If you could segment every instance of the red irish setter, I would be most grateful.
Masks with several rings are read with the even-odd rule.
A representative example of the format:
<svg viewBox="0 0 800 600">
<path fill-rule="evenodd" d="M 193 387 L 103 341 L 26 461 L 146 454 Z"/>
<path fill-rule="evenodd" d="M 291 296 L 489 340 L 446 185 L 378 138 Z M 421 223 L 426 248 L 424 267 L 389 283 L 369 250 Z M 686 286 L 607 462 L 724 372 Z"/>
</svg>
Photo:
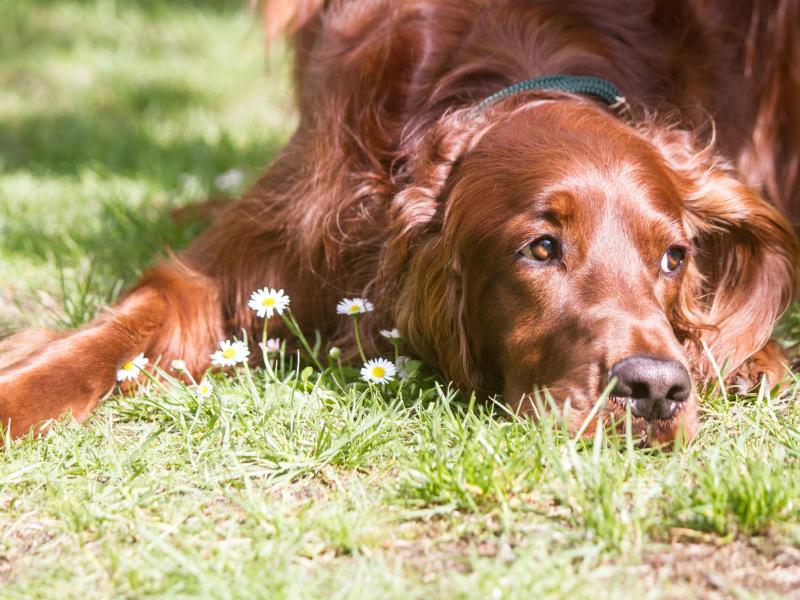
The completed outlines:
<svg viewBox="0 0 800 600">
<path fill-rule="evenodd" d="M 147 272 L 114 309 L 74 333 L 25 332 L 5 341 L 0 360 L 0 420 L 13 438 L 68 412 L 81 421 L 114 389 L 116 369 L 141 352 L 164 363 L 180 357 L 199 376 L 219 341 L 245 329 L 255 339 L 260 325 L 246 303 L 252 290 L 266 285 L 285 288 L 302 327 L 350 349 L 349 322 L 336 316 L 336 301 L 348 295 L 368 296 L 377 308 L 364 322 L 371 351 L 380 352 L 379 328 L 396 324 L 414 352 L 464 389 L 503 394 L 510 406 L 525 411 L 535 387 L 547 387 L 558 402 L 570 401 L 571 426 L 577 430 L 612 377 L 617 382 L 600 418 L 622 417 L 629 405 L 636 431 L 659 443 L 696 429 L 696 384 L 713 375 L 711 356 L 739 379 L 754 384 L 762 374 L 781 378 L 783 354 L 769 339 L 775 321 L 796 294 L 799 247 L 789 219 L 800 217 L 800 4 L 793 0 L 574 0 L 307 0 L 271 3 L 266 13 L 295 27 L 299 128 L 267 173 L 181 255 Z M 629 101 L 630 115 L 619 114 L 592 95 L 539 87 L 483 104 L 484 99 L 509 85 L 543 75 L 593 76 L 614 84 Z"/>
</svg>

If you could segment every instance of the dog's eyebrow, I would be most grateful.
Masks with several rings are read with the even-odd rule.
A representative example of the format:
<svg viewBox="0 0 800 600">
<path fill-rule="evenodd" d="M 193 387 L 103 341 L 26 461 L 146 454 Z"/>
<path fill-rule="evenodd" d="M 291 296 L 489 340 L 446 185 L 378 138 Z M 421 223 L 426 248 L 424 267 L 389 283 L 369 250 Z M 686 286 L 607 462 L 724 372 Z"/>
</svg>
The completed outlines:
<svg viewBox="0 0 800 600">
<path fill-rule="evenodd" d="M 562 221 L 565 216 L 558 211 L 551 208 L 546 209 L 546 210 L 535 213 L 536 218 L 546 221 L 556 227 L 562 227 Z"/>
<path fill-rule="evenodd" d="M 574 211 L 573 207 L 575 200 L 573 194 L 569 191 L 559 187 L 556 188 L 546 189 L 534 195 L 531 204 L 531 211 L 534 218 L 543 220 L 555 226 L 560 227 L 564 226 L 572 218 Z"/>
</svg>

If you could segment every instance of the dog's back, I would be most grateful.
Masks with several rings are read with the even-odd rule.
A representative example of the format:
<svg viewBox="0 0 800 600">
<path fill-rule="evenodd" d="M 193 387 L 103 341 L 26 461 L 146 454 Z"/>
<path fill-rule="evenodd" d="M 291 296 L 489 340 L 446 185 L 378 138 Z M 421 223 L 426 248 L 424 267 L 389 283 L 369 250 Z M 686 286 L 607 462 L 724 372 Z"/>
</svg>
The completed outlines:
<svg viewBox="0 0 800 600">
<path fill-rule="evenodd" d="M 436 103 L 443 111 L 483 96 L 540 70 L 614 75 L 630 100 L 646 111 L 673 111 L 683 126 L 713 131 L 721 151 L 734 160 L 749 184 L 762 190 L 797 223 L 800 218 L 800 3 L 790 0 L 755 0 L 733 3 L 716 0 L 629 0 L 617 2 L 594 0 L 566 3 L 559 0 L 333 0 L 271 0 L 264 5 L 265 28 L 271 38 L 285 31 L 295 34 L 297 86 L 302 110 L 310 116 L 320 110 L 319 98 L 336 104 L 338 95 L 374 109 L 377 94 L 384 94 L 381 129 L 395 125 L 394 138 L 422 112 L 430 119 Z M 548 44 L 548 27 L 571 31 L 569 44 L 562 53 Z M 357 119 L 348 126 L 357 127 L 365 121 Z"/>
</svg>

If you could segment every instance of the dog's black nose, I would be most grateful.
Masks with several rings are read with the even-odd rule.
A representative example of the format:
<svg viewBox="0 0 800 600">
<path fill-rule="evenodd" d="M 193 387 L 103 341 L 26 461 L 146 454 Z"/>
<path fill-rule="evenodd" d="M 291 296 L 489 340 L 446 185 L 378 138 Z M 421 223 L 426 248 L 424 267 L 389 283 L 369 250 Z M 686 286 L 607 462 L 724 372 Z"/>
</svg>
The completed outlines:
<svg viewBox="0 0 800 600">
<path fill-rule="evenodd" d="M 673 416 L 682 402 L 689 398 L 692 390 L 691 378 L 683 365 L 676 361 L 634 356 L 619 361 L 610 369 L 609 378 L 616 377 L 617 381 L 611 395 L 630 401 L 632 415 L 650 420 L 655 419 L 667 419 Z"/>
</svg>

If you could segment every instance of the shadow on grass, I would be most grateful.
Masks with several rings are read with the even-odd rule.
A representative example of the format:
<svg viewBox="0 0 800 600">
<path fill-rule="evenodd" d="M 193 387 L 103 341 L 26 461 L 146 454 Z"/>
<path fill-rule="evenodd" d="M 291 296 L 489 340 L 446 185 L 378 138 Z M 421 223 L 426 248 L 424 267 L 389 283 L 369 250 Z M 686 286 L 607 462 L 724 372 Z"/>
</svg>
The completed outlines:
<svg viewBox="0 0 800 600">
<path fill-rule="evenodd" d="M 30 116 L 12 121 L 0 121 L 0 155 L 7 171 L 22 169 L 36 175 L 76 175 L 86 169 L 105 170 L 127 176 L 144 177 L 168 188 L 174 186 L 180 174 L 191 173 L 206 181 L 234 166 L 260 167 L 268 164 L 285 141 L 285 136 L 268 131 L 255 142 L 241 146 L 224 134 L 216 141 L 197 136 L 183 137 L 166 141 L 156 140 L 139 113 L 120 108 L 120 110 L 76 112 Z M 146 99 L 147 91 L 140 91 L 130 102 L 155 103 L 155 98 Z M 180 95 L 176 92 L 169 102 L 177 102 Z"/>
<path fill-rule="evenodd" d="M 58 307 L 42 308 L 39 295 L 22 294 L 6 297 L 6 303 L 17 308 L 4 316 L 0 309 L 0 338 L 22 328 L 20 314 L 32 312 L 49 314 L 46 325 L 71 329 L 90 321 L 104 308 L 114 303 L 121 292 L 135 282 L 143 271 L 188 245 L 209 223 L 198 218 L 175 221 L 170 214 L 170 203 L 158 205 L 145 200 L 141 206 L 130 206 L 112 199 L 105 202 L 86 228 L 71 228 L 69 232 L 54 236 L 46 234 L 27 220 L 9 220 L 3 225 L 0 246 L 1 253 L 10 256 L 16 254 L 23 258 L 38 257 L 49 264 L 49 269 L 60 283 L 61 291 L 50 288 L 49 293 L 56 292 Z"/>
<path fill-rule="evenodd" d="M 138 0 L 129 3 L 110 0 L 40 0 L 28 3 L 17 0 L 0 0 L 0 61 L 13 60 L 21 53 L 41 52 L 46 50 L 71 48 L 80 43 L 90 43 L 96 47 L 116 44 L 114 36 L 98 24 L 109 18 L 114 19 L 127 12 L 144 17 L 149 21 L 173 17 L 225 17 L 241 13 L 250 13 L 248 0 Z M 70 27 L 63 27 L 58 19 L 51 16 L 51 11 L 65 8 L 85 11 L 89 17 L 87 30 L 76 32 Z M 103 13 L 98 19 L 97 13 Z"/>
<path fill-rule="evenodd" d="M 135 6 L 137 10 L 151 14 L 158 14 L 165 12 L 179 10 L 193 10 L 216 14 L 228 14 L 243 11 L 249 4 L 247 0 L 136 0 Z M 79 6 L 94 6 L 98 4 L 98 0 L 37 0 L 37 6 L 57 6 L 67 4 L 73 4 Z"/>
<path fill-rule="evenodd" d="M 197 191 L 197 200 L 204 200 L 205 190 L 212 194 L 214 177 L 236 167 L 253 176 L 267 167 L 286 140 L 288 129 L 239 125 L 235 137 L 214 126 L 215 110 L 235 106 L 235 90 L 205 84 L 205 71 L 212 82 L 214 62 L 203 53 L 210 34 L 225 37 L 230 19 L 214 17 L 246 12 L 247 0 L 140 0 L 134 4 L 110 0 L 46 0 L 33 4 L 0 0 L 0 88 L 11 90 L 14 110 L 0 114 L 0 172 L 9 175 L 28 175 L 47 184 L 51 195 L 63 179 L 66 189 L 76 190 L 75 184 L 96 176 L 103 187 L 99 190 L 90 185 L 92 206 L 102 203 L 98 210 L 74 213 L 92 215 L 85 223 L 67 227 L 52 226 L 54 219 L 40 219 L 15 208 L 15 199 L 9 196 L 0 207 L 0 248 L 5 254 L 36 258 L 69 266 L 89 261 L 99 287 L 113 286 L 119 279 L 130 283 L 142 269 L 170 250 L 185 247 L 206 224 L 201 222 L 173 223 L 168 211 Z M 176 51 L 197 58 L 197 67 L 203 74 L 193 86 L 180 69 L 195 68 L 189 63 L 177 67 L 169 61 Z M 85 71 L 94 75 L 92 80 L 72 82 L 70 68 L 86 58 Z M 66 61 L 61 77 L 49 76 L 59 61 Z M 78 194 L 60 204 L 86 202 Z M 77 55 L 59 53 L 61 49 L 77 47 Z M 143 27 L 141 41 L 133 27 Z M 187 176 L 194 182 L 189 187 L 182 183 Z M 183 45 L 176 48 L 173 31 Z M 114 60 L 126 68 L 116 70 Z M 245 77 L 240 85 L 250 85 Z"/>
<path fill-rule="evenodd" d="M 62 265 L 70 265 L 88 257 L 96 274 L 96 280 L 107 286 L 119 280 L 128 283 L 132 282 L 143 269 L 151 265 L 159 258 L 167 256 L 170 250 L 181 250 L 207 226 L 206 222 L 198 220 L 174 221 L 169 214 L 170 205 L 148 205 L 134 207 L 110 200 L 104 202 L 98 215 L 94 216 L 90 227 L 72 230 L 68 233 L 56 236 L 48 235 L 33 224 L 25 220 L 11 221 L 4 224 L 1 245 L 8 255 L 17 254 L 24 257 L 35 257 Z"/>
<path fill-rule="evenodd" d="M 0 122 L 0 154 L 3 168 L 8 172 L 19 170 L 39 177 L 58 176 L 79 177 L 86 171 L 109 173 L 148 181 L 165 190 L 177 190 L 182 177 L 189 175 L 196 178 L 204 189 L 211 190 L 213 178 L 234 167 L 257 171 L 265 169 L 285 141 L 285 137 L 269 131 L 252 143 L 236 143 L 224 134 L 215 141 L 196 136 L 182 137 L 165 142 L 154 138 L 144 125 L 137 111 L 123 111 L 116 117 L 108 113 L 74 113 L 34 116 L 11 122 Z M 66 253 L 70 247 L 81 247 L 123 278 L 129 281 L 137 266 L 146 265 L 167 247 L 182 248 L 199 231 L 197 223 L 187 227 L 175 225 L 166 214 L 160 214 L 154 207 L 170 208 L 169 203 L 146 203 L 144 208 L 127 207 L 110 195 L 96 221 L 89 228 L 71 232 L 68 238 L 48 237 L 31 222 L 8 222 L 4 224 L 2 244 L 8 251 L 46 258 Z M 142 91 L 131 102 L 161 102 Z M 169 103 L 180 103 L 180 94 L 168 92 Z"/>
</svg>

